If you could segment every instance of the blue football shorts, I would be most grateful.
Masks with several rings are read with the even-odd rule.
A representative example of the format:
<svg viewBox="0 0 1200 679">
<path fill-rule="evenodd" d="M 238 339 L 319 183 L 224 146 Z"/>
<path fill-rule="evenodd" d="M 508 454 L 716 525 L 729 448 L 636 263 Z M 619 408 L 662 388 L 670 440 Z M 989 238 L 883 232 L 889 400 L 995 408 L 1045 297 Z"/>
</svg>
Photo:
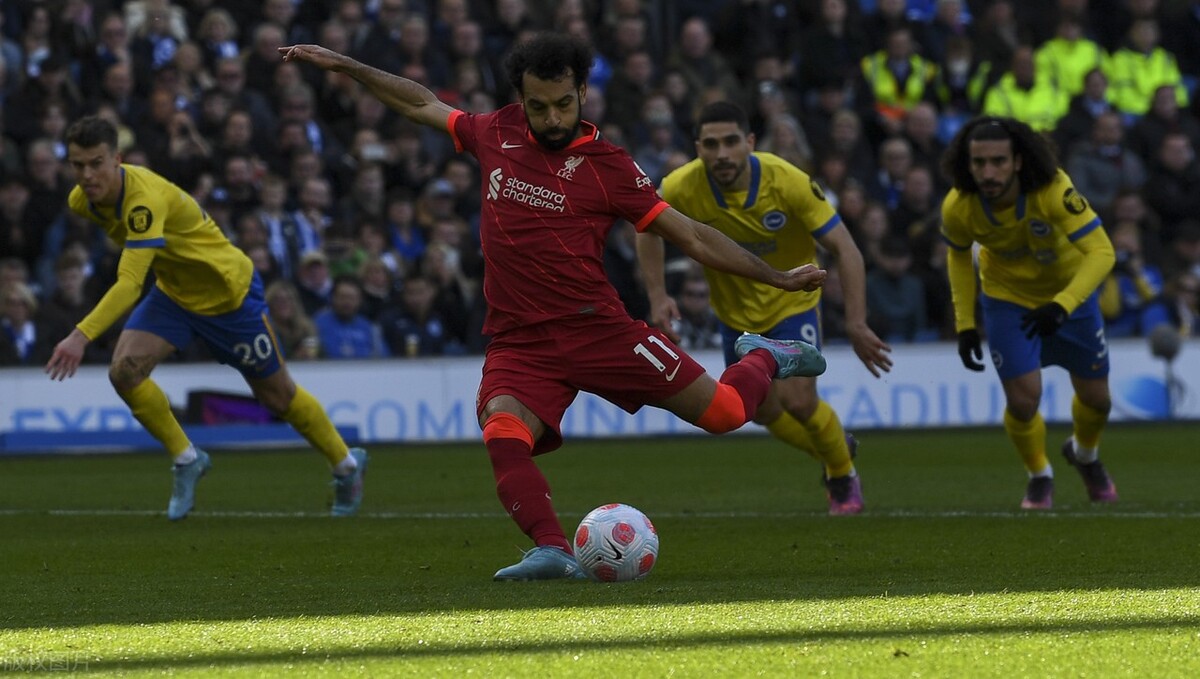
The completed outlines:
<svg viewBox="0 0 1200 679">
<path fill-rule="evenodd" d="M 761 335 L 773 339 L 799 339 L 815 346 L 819 349 L 821 345 L 820 321 L 818 307 L 814 307 L 804 312 L 788 317 Z M 735 340 L 744 332 L 726 325 L 722 322 L 718 322 L 721 334 L 724 357 L 726 366 L 731 365 L 739 360 L 733 349 Z"/>
<path fill-rule="evenodd" d="M 982 304 L 987 342 L 993 363 L 1002 381 L 1013 378 L 1048 365 L 1057 365 L 1066 369 L 1071 375 L 1082 378 L 1103 378 L 1109 374 L 1109 354 L 1097 295 L 1093 294 L 1070 315 L 1062 327 L 1053 336 L 1028 339 L 1020 327 L 1022 316 L 1030 310 L 1024 306 L 982 295 Z"/>
<path fill-rule="evenodd" d="M 261 278 L 255 273 L 249 290 L 239 309 L 222 314 L 209 316 L 197 314 L 183 308 L 155 286 L 136 307 L 125 325 L 125 329 L 144 331 L 159 336 L 179 350 L 185 350 L 198 336 L 218 360 L 237 369 L 248 379 L 263 379 L 277 372 L 282 366 L 273 331 L 270 327 Z"/>
</svg>

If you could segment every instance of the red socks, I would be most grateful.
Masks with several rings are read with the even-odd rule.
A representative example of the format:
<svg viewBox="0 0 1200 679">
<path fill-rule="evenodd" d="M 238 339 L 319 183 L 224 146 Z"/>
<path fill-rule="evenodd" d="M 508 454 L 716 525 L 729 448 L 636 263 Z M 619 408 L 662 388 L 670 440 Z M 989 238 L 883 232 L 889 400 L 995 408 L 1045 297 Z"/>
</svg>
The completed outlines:
<svg viewBox="0 0 1200 679">
<path fill-rule="evenodd" d="M 721 376 L 712 402 L 695 424 L 711 433 L 720 434 L 735 430 L 752 419 L 755 412 L 767 397 L 777 366 L 773 357 L 765 350 L 757 349 L 750 352 L 738 362 L 728 367 Z"/>
<path fill-rule="evenodd" d="M 509 413 L 499 413 L 489 417 L 483 428 L 483 437 L 493 468 L 499 498 L 505 509 L 524 533 L 539 546 L 551 546 L 573 553 L 551 503 L 549 485 L 532 459 L 533 436 L 521 419 Z"/>
</svg>

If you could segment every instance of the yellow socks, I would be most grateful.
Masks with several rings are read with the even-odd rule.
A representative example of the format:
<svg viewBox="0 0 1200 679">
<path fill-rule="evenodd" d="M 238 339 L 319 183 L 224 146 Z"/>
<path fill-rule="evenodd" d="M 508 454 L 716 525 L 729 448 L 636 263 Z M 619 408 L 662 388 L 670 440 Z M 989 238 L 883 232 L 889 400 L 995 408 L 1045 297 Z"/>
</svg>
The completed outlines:
<svg viewBox="0 0 1200 679">
<path fill-rule="evenodd" d="M 128 392 L 119 394 L 129 406 L 134 416 L 151 435 L 162 444 L 174 459 L 191 449 L 191 443 L 172 412 L 169 401 L 161 389 L 153 380 L 146 379 Z M 335 469 L 348 457 L 348 448 L 318 401 L 309 393 L 297 384 L 297 391 L 283 418 L 314 447 L 318 449 Z"/>
<path fill-rule="evenodd" d="M 162 444 L 169 454 L 174 458 L 188 450 L 191 444 L 174 415 L 167 397 L 158 385 L 150 379 L 145 379 L 130 391 L 118 394 L 129 406 L 134 416 L 151 435 Z"/>
<path fill-rule="evenodd" d="M 816 412 L 807 422 L 802 423 L 785 411 L 774 421 L 767 425 L 768 431 L 775 437 L 805 452 L 824 463 L 827 477 L 832 478 L 845 476 L 853 472 L 853 467 L 845 437 L 845 432 L 836 414 L 828 404 L 822 401 L 818 405 Z"/>
<path fill-rule="evenodd" d="M 843 427 L 836 413 L 826 402 L 820 401 L 812 417 L 802 424 L 815 444 L 818 453 L 825 465 L 827 478 L 837 478 L 853 474 L 854 468 Z"/>
<path fill-rule="evenodd" d="M 1075 458 L 1080 463 L 1087 464 L 1095 461 L 1098 453 L 1098 446 L 1101 433 L 1106 425 L 1108 417 L 1106 413 L 1095 410 L 1083 403 L 1075 395 L 1072 402 L 1072 411 Z"/>
<path fill-rule="evenodd" d="M 326 457 L 332 467 L 336 467 L 348 456 L 348 448 L 321 405 L 313 396 L 302 387 L 297 384 L 295 395 L 282 417 L 314 447 Z"/>
<path fill-rule="evenodd" d="M 1017 420 L 1006 408 L 1004 416 L 1004 426 L 1007 433 L 1031 476 L 1053 476 L 1052 471 L 1046 456 L 1046 449 L 1045 438 L 1046 434 L 1045 423 L 1039 412 L 1028 423 Z"/>
<path fill-rule="evenodd" d="M 810 455 L 815 459 L 819 459 L 812 441 L 802 424 L 786 411 L 781 411 L 780 416 L 766 426 L 767 430 L 776 438 Z"/>
</svg>

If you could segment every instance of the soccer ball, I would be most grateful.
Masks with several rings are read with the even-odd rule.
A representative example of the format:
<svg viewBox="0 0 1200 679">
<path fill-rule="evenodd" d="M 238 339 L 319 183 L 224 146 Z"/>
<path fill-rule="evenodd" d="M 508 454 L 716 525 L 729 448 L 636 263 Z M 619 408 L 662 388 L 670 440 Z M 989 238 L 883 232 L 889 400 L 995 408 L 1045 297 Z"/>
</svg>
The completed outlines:
<svg viewBox="0 0 1200 679">
<path fill-rule="evenodd" d="M 575 555 L 580 567 L 592 580 L 604 582 L 618 582 L 642 579 L 651 571 L 657 560 L 659 548 L 659 538 L 656 530 L 647 516 L 635 508 L 624 504 L 614 503 L 601 506 L 593 510 L 583 518 L 575 534 Z"/>
</svg>

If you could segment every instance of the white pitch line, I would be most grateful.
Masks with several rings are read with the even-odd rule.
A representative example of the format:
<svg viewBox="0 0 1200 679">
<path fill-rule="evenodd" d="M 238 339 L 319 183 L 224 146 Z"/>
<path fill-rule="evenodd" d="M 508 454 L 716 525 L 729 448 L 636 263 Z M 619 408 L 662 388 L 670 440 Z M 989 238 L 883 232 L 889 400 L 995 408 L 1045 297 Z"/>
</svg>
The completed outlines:
<svg viewBox="0 0 1200 679">
<path fill-rule="evenodd" d="M 1032 519 L 1043 517 L 1058 518 L 1172 519 L 1200 519 L 1200 512 L 1070 510 L 1039 512 L 1014 511 L 928 510 L 867 510 L 861 518 L 896 518 L 909 519 L 968 518 Z M 823 518 L 828 515 L 824 512 L 756 512 L 750 511 L 702 512 L 654 512 L 654 519 L 778 519 Z M 55 509 L 0 509 L 0 517 L 17 516 L 112 517 L 149 517 L 162 516 L 166 512 L 154 510 Z M 395 520 L 493 519 L 506 518 L 505 514 L 497 512 L 365 512 L 358 515 L 358 519 Z M 193 511 L 191 517 L 202 517 L 242 519 L 317 519 L 330 517 L 327 512 L 239 511 Z M 582 516 L 585 512 L 575 512 Z"/>
</svg>

